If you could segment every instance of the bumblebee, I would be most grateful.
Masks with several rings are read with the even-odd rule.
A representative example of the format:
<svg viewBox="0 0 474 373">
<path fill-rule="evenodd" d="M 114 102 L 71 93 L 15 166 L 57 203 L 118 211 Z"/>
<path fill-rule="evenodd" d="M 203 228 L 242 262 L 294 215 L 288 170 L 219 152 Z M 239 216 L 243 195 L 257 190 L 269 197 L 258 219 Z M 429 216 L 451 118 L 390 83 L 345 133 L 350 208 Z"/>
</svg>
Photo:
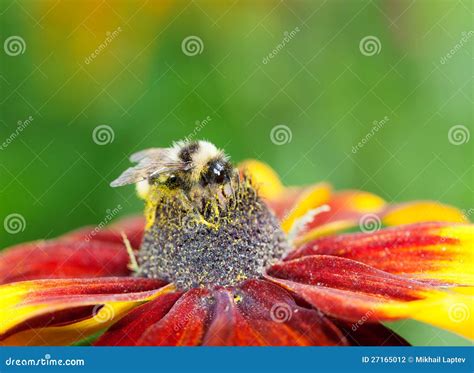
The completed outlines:
<svg viewBox="0 0 474 373">
<path fill-rule="evenodd" d="M 169 148 L 150 148 L 131 155 L 130 160 L 138 164 L 128 169 L 110 184 L 114 187 L 145 181 L 148 185 L 153 184 L 160 184 L 171 189 L 180 189 L 188 193 L 194 188 L 221 185 L 229 182 L 234 174 L 233 168 L 224 152 L 208 141 L 195 141 L 191 142 L 179 141 Z M 141 184 L 142 189 L 145 184 Z"/>
</svg>

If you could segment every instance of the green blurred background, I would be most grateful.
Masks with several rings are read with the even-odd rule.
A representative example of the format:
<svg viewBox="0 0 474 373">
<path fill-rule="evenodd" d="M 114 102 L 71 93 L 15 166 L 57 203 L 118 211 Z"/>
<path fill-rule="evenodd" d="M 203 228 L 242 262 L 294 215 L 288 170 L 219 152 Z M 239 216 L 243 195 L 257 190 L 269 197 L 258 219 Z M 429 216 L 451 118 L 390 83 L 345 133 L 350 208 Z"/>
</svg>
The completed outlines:
<svg viewBox="0 0 474 373">
<path fill-rule="evenodd" d="M 225 148 L 235 161 L 253 157 L 268 162 L 280 173 L 286 185 L 328 180 L 337 188 L 361 188 L 378 194 L 390 201 L 434 199 L 473 211 L 472 175 L 473 141 L 467 141 L 473 126 L 473 1 L 237 1 L 39 1 L 1 0 L 0 14 L 3 49 L 0 54 L 1 118 L 0 141 L 10 140 L 0 151 L 0 218 L 19 213 L 25 220 L 25 229 L 13 235 L 0 229 L 0 248 L 27 240 L 49 238 L 86 224 L 98 224 L 113 208 L 122 207 L 117 217 L 141 211 L 141 204 L 131 187 L 112 189 L 108 185 L 128 164 L 128 154 L 147 147 L 170 145 L 171 141 L 195 134 Z M 413 343 L 435 345 L 467 343 L 456 336 L 410 321 L 392 325 Z M 281 146 L 272 142 L 271 131 L 282 124 L 288 136 Z M 197 50 L 181 45 L 189 35 L 198 41 Z M 12 35 L 20 38 L 20 52 L 6 42 Z M 369 35 L 375 42 L 375 50 L 360 42 Z M 362 148 L 353 148 L 372 131 L 373 135 Z M 375 133 L 373 127 L 384 118 L 389 120 Z M 454 139 L 448 135 L 454 128 L 460 132 Z"/>
</svg>

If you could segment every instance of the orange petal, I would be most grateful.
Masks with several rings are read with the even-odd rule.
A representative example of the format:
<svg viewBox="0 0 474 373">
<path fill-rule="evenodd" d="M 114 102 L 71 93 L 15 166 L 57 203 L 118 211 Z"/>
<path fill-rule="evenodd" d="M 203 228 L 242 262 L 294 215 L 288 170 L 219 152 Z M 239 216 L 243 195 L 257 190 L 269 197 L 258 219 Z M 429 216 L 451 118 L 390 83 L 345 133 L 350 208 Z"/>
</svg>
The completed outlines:
<svg viewBox="0 0 474 373">
<path fill-rule="evenodd" d="M 331 194 L 331 186 L 326 183 L 320 183 L 315 185 L 304 188 L 301 192 L 291 210 L 283 218 L 281 224 L 283 231 L 288 233 L 297 219 L 302 217 L 309 211 L 329 202 Z"/>
<path fill-rule="evenodd" d="M 275 171 L 264 163 L 256 160 L 246 160 L 239 164 L 238 168 L 249 176 L 253 183 L 257 188 L 261 197 L 267 199 L 272 199 L 278 197 L 284 191 L 284 187 Z"/>
<path fill-rule="evenodd" d="M 383 223 L 390 226 L 394 225 L 411 224 L 413 223 L 439 221 L 444 222 L 465 223 L 469 221 L 461 211 L 454 207 L 431 201 L 417 201 L 390 206 L 385 213 L 383 217 Z"/>
<path fill-rule="evenodd" d="M 349 190 L 334 193 L 328 202 L 329 211 L 318 214 L 310 224 L 308 224 L 305 230 L 296 241 L 296 246 L 315 239 L 319 237 L 339 232 L 359 225 L 360 221 L 365 216 L 373 216 L 377 219 L 377 214 L 384 210 L 386 203 L 383 199 L 376 195 L 371 193 L 355 190 Z"/>
<path fill-rule="evenodd" d="M 0 343 L 7 345 L 50 345 L 69 344 L 75 342 L 112 324 L 133 308 L 164 293 L 173 290 L 172 285 L 159 289 L 165 284 L 161 281 L 135 278 L 98 278 L 92 279 L 40 280 L 15 283 L 0 286 Z M 62 320 L 60 324 L 56 323 L 58 318 Z"/>
</svg>

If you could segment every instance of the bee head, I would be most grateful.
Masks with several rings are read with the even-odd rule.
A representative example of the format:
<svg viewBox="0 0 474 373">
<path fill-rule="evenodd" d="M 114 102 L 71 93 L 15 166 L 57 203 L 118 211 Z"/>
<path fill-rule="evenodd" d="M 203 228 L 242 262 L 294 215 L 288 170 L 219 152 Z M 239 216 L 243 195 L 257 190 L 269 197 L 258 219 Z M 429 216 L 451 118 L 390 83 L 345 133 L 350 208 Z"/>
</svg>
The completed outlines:
<svg viewBox="0 0 474 373">
<path fill-rule="evenodd" d="M 181 147 L 178 154 L 179 159 L 185 164 L 189 165 L 188 170 L 184 172 L 193 184 L 197 184 L 203 187 L 222 184 L 222 185 L 230 181 L 233 173 L 233 168 L 226 155 L 212 144 L 205 141 L 196 141 L 177 145 Z"/>
</svg>

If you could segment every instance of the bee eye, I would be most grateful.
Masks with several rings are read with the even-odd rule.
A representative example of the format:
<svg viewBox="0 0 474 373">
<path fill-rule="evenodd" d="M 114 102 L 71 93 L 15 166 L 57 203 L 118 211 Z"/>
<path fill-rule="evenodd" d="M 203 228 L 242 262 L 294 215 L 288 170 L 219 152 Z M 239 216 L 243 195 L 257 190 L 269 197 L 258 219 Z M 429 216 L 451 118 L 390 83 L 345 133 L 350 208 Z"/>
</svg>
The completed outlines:
<svg viewBox="0 0 474 373">
<path fill-rule="evenodd" d="M 208 166 L 207 171 L 202 175 L 201 180 L 201 184 L 205 186 L 211 184 L 222 184 L 229 180 L 229 166 L 221 161 L 212 161 Z"/>
<path fill-rule="evenodd" d="M 225 176 L 224 170 L 222 170 L 216 167 L 214 167 L 212 171 L 214 175 L 214 181 L 217 183 L 222 183 L 224 182 L 226 177 Z"/>
<path fill-rule="evenodd" d="M 171 175 L 166 179 L 165 183 L 168 187 L 172 189 L 177 188 L 181 185 L 180 179 L 176 176 L 175 175 Z"/>
</svg>

